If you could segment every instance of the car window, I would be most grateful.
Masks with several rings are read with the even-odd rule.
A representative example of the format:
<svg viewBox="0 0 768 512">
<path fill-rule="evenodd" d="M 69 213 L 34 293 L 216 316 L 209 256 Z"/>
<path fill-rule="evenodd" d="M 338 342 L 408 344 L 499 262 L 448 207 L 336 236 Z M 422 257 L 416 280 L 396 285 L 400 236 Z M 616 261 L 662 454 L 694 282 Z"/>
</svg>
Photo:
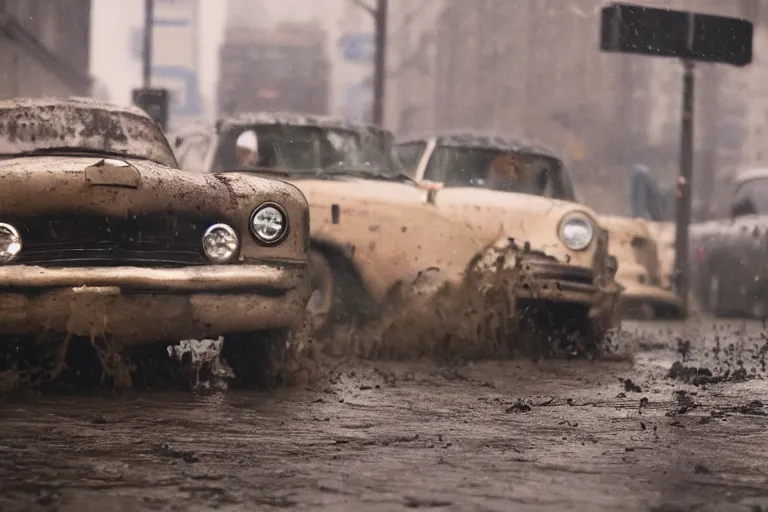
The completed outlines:
<svg viewBox="0 0 768 512">
<path fill-rule="evenodd" d="M 396 146 L 396 155 L 404 168 L 404 172 L 410 176 L 415 176 L 415 174 L 426 147 L 426 142 L 414 142 L 412 143 L 400 144 Z"/>
<path fill-rule="evenodd" d="M 393 152 L 390 140 L 379 140 L 374 136 L 348 129 L 284 124 L 264 124 L 230 129 L 222 133 L 214 168 L 223 172 L 253 168 L 273 168 L 300 173 L 314 173 L 328 171 L 370 172 L 392 174 L 401 170 Z M 244 132 L 252 132 L 258 142 L 256 152 L 243 148 L 237 149 L 237 140 Z"/>
<path fill-rule="evenodd" d="M 438 182 L 443 182 L 443 172 L 442 174 L 443 165 L 440 159 L 444 159 L 445 155 L 437 151 L 433 151 L 426 166 L 423 179 Z"/>
<path fill-rule="evenodd" d="M 768 178 L 758 178 L 746 182 L 739 186 L 734 196 L 734 203 L 741 203 L 750 202 L 756 214 L 768 214 Z"/>
<path fill-rule="evenodd" d="M 476 187 L 502 191 L 522 193 L 569 200 L 574 198 L 572 186 L 566 172 L 558 160 L 546 156 L 484 147 L 440 146 L 434 150 L 424 179 L 443 182 L 446 187 Z"/>
</svg>

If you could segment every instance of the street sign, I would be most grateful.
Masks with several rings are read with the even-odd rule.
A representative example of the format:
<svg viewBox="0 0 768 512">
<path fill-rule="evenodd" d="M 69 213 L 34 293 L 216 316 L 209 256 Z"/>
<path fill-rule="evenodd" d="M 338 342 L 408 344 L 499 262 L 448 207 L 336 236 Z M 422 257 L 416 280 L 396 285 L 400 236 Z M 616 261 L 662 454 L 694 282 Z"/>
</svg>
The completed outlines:
<svg viewBox="0 0 768 512">
<path fill-rule="evenodd" d="M 155 0 L 152 31 L 152 58 L 151 81 L 153 88 L 167 90 L 167 117 L 195 117 L 200 115 L 201 111 L 198 76 L 198 18 L 199 0 Z M 130 38 L 130 52 L 132 59 L 141 60 L 143 56 L 143 28 L 132 28 Z"/>
<path fill-rule="evenodd" d="M 602 51 L 679 58 L 683 62 L 682 106 L 680 150 L 680 168 L 676 208 L 675 253 L 675 271 L 674 278 L 677 294 L 687 310 L 689 285 L 688 270 L 688 237 L 692 206 L 692 184 L 694 149 L 694 63 L 698 61 L 723 63 L 738 66 L 745 66 L 752 62 L 753 26 L 748 20 L 620 3 L 614 3 L 602 9 L 600 36 L 600 47 Z"/>
<path fill-rule="evenodd" d="M 168 125 L 169 103 L 169 94 L 166 89 L 152 88 L 139 88 L 132 91 L 133 104 L 145 111 L 154 121 L 158 123 L 163 130 L 167 130 Z"/>
<path fill-rule="evenodd" d="M 753 24 L 743 19 L 619 3 L 615 3 L 601 9 L 601 18 L 600 47 L 602 51 L 640 54 L 652 56 L 669 57 L 700 61 L 724 63 L 736 66 L 744 66 L 752 62 Z"/>
<path fill-rule="evenodd" d="M 339 39 L 338 43 L 344 59 L 349 62 L 367 62 L 372 60 L 374 52 L 374 39 L 373 34 L 367 33 L 352 33 L 342 35 Z"/>
</svg>

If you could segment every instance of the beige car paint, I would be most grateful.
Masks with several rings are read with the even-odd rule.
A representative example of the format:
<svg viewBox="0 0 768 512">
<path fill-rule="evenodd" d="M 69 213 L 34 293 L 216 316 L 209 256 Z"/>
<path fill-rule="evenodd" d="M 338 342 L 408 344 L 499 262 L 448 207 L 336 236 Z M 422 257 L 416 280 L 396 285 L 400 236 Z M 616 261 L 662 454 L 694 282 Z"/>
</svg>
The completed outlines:
<svg viewBox="0 0 768 512">
<path fill-rule="evenodd" d="M 671 290 L 668 269 L 664 265 L 659 244 L 658 234 L 654 234 L 652 224 L 642 219 L 616 216 L 600 216 L 599 221 L 610 233 L 609 251 L 618 259 L 619 267 L 616 279 L 624 287 L 622 298 L 624 313 L 636 316 L 640 315 L 647 318 L 662 316 L 669 317 L 685 316 L 683 301 Z"/>
<path fill-rule="evenodd" d="M 601 232 L 596 213 L 583 204 L 529 194 L 492 190 L 479 187 L 433 187 L 434 184 L 424 179 L 426 169 L 433 152 L 438 146 L 438 135 L 429 134 L 422 137 L 408 138 L 402 144 L 422 141 L 425 145 L 417 165 L 412 171 L 413 178 L 428 188 L 440 188 L 435 195 L 435 203 L 439 210 L 451 218 L 466 222 L 487 241 L 502 237 L 512 239 L 521 247 L 525 244 L 562 264 L 593 271 L 599 292 L 595 294 L 556 295 L 546 292 L 539 294 L 539 298 L 558 301 L 563 300 L 592 304 L 592 316 L 606 315 L 618 299 L 618 288 L 607 267 L 607 254 L 605 248 L 600 249 L 601 239 L 607 246 L 607 234 Z M 575 251 L 566 247 L 559 236 L 560 223 L 570 214 L 582 214 L 591 219 L 595 228 L 595 239 L 585 250 Z M 476 139 L 473 134 L 448 132 L 448 136 L 459 140 L 467 138 Z M 479 136 L 479 140 L 497 139 L 491 136 Z M 611 320 L 614 326 L 617 321 Z"/>
<path fill-rule="evenodd" d="M 382 303 L 395 285 L 414 278 L 422 271 L 431 267 L 438 267 L 444 280 L 459 282 L 468 263 L 497 233 L 489 237 L 474 231 L 469 223 L 446 218 L 432 205 L 425 203 L 425 191 L 406 182 L 382 182 L 350 177 L 334 181 L 306 179 L 288 180 L 302 191 L 310 206 L 311 236 L 313 243 L 327 245 L 350 260 L 364 282 L 366 290 L 376 302 Z M 205 172 L 210 168 L 218 139 L 213 126 L 202 128 L 198 125 L 179 132 L 170 138 L 182 140 L 193 138 L 208 138 L 211 148 L 203 160 L 181 165 L 187 171 Z M 338 207 L 338 222 L 334 223 L 334 211 Z M 177 150 L 180 154 L 185 149 L 183 141 Z M 261 119 L 256 115 L 243 124 Z M 237 126 L 238 121 L 230 120 L 231 126 Z"/>
<path fill-rule="evenodd" d="M 532 261 L 535 252 L 542 251 L 560 261 L 595 271 L 595 282 L 587 285 L 564 285 L 556 278 L 543 278 L 517 291 L 520 297 L 581 303 L 591 308 L 590 317 L 599 318 L 600 326 L 617 326 L 613 313 L 620 289 L 613 280 L 607 260 L 607 235 L 598 228 L 593 242 L 585 251 L 568 251 L 558 240 L 559 221 L 568 213 L 579 212 L 594 218 L 594 214 L 581 205 L 522 195 L 510 206 L 510 196 L 481 191 L 474 195 L 446 189 L 433 194 L 407 181 L 397 182 L 345 177 L 337 180 L 287 179 L 302 190 L 310 205 L 312 241 L 316 244 L 327 244 L 348 258 L 361 276 L 366 289 L 380 305 L 398 283 L 412 279 L 420 272 L 433 267 L 439 267 L 442 279 L 459 282 L 473 259 L 489 246 L 513 246 L 523 261 Z M 210 170 L 219 138 L 216 128 L 191 127 L 175 136 L 182 168 L 192 171 Z M 328 123 L 354 130 L 379 130 L 341 121 L 313 118 L 315 121 L 281 119 L 279 115 L 255 113 L 219 122 L 218 133 L 261 123 Z M 200 140 L 206 137 L 209 150 L 204 161 L 184 163 L 185 141 L 194 138 Z M 338 217 L 334 223 L 334 211 L 337 207 Z M 509 237 L 514 237 L 514 243 L 510 245 Z"/>
</svg>

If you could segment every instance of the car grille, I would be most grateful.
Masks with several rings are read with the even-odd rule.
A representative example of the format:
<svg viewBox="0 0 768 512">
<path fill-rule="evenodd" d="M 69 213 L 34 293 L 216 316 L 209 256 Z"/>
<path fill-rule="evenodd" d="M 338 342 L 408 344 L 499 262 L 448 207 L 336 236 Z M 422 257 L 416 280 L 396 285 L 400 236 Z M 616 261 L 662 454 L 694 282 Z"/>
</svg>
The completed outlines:
<svg viewBox="0 0 768 512">
<path fill-rule="evenodd" d="M 213 223 L 200 218 L 182 217 L 171 215 L 135 215 L 127 218 L 119 217 L 80 215 L 60 215 L 62 216 L 4 220 L 15 226 L 21 234 L 23 247 L 17 263 L 52 267 L 81 266 L 124 266 L 173 267 L 205 264 L 207 261 L 202 251 L 201 238 L 204 230 Z"/>
</svg>

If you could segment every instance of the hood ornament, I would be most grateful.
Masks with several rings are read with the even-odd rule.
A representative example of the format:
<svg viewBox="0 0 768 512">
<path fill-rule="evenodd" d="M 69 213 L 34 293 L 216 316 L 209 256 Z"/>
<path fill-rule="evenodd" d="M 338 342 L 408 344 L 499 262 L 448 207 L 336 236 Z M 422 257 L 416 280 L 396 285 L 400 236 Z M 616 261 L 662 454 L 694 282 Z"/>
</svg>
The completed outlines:
<svg viewBox="0 0 768 512">
<path fill-rule="evenodd" d="M 116 187 L 137 189 L 141 184 L 141 174 L 134 166 L 122 160 L 116 159 L 105 158 L 95 164 L 84 169 L 85 179 L 89 186 L 95 186 Z"/>
</svg>

